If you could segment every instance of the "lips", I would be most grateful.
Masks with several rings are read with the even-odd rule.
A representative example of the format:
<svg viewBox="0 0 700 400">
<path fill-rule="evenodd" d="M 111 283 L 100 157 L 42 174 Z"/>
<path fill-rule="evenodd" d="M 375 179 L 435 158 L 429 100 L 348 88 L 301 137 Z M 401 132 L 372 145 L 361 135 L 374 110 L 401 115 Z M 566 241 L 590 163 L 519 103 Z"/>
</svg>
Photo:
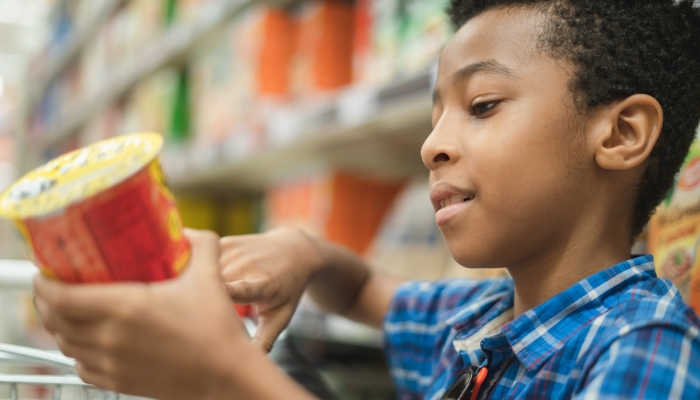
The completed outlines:
<svg viewBox="0 0 700 400">
<path fill-rule="evenodd" d="M 438 182 L 432 185 L 431 184 L 430 193 L 431 201 L 436 211 L 452 205 L 472 201 L 475 197 L 475 193 L 472 191 L 458 188 L 455 186 L 445 182 Z"/>
<path fill-rule="evenodd" d="M 430 191 L 431 201 L 436 212 L 436 224 L 441 225 L 466 208 L 472 203 L 476 196 L 474 192 L 469 190 L 459 188 L 445 182 L 439 182 L 432 185 Z"/>
<path fill-rule="evenodd" d="M 455 195 L 450 195 L 450 196 L 441 200 L 440 199 L 439 206 L 440 204 L 440 209 L 444 208 L 453 204 L 460 203 L 472 200 L 473 199 L 472 195 L 465 196 L 457 194 L 453 194 Z"/>
</svg>

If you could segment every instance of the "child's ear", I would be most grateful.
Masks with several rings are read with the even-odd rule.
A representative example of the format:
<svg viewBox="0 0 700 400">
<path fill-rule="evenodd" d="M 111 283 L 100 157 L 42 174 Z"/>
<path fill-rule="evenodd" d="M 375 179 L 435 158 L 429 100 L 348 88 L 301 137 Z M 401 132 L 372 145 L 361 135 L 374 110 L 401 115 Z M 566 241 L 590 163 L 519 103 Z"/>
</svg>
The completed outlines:
<svg viewBox="0 0 700 400">
<path fill-rule="evenodd" d="M 643 94 L 636 94 L 614 103 L 599 115 L 601 124 L 596 124 L 596 130 L 592 138 L 594 142 L 596 163 L 602 168 L 610 170 L 627 170 L 635 168 L 646 160 L 657 141 L 663 125 L 663 111 L 658 101 L 651 96 Z"/>
</svg>

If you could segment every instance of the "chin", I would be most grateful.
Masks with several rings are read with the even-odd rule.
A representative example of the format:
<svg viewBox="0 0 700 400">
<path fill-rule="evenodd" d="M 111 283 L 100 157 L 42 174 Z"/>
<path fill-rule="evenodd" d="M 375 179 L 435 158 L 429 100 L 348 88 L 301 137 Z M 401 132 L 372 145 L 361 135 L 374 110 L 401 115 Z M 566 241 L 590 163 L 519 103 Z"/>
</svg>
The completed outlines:
<svg viewBox="0 0 700 400">
<path fill-rule="evenodd" d="M 484 251 L 484 247 L 476 245 L 465 240 L 449 240 L 447 236 L 443 235 L 449 251 L 454 260 L 460 265 L 467 268 L 480 268 L 489 267 L 489 264 L 494 260 Z"/>
</svg>

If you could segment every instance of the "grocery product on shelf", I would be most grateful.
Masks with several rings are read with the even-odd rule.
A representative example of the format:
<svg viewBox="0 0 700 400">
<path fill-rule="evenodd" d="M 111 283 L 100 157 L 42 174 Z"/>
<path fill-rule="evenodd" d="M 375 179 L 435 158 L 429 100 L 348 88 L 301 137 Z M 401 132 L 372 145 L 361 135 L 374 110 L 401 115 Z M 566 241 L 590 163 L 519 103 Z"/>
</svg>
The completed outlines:
<svg viewBox="0 0 700 400">
<path fill-rule="evenodd" d="M 340 0 L 315 0 L 304 3 L 299 14 L 300 22 L 299 45 L 299 55 L 295 64 L 293 73 L 295 89 L 300 95 L 311 95 L 315 93 L 336 89 L 352 83 L 352 58 L 354 13 L 352 2 Z"/>
<path fill-rule="evenodd" d="M 395 62 L 399 44 L 399 27 L 398 8 L 399 0 L 361 0 L 357 2 L 355 26 L 354 73 L 358 81 L 371 86 L 379 86 L 389 83 L 396 75 L 397 66 Z"/>
<path fill-rule="evenodd" d="M 359 254 L 365 254 L 370 246 L 386 215 L 404 184 L 402 181 L 396 182 L 391 181 L 386 182 L 355 176 L 345 173 L 338 173 L 332 178 L 333 195 L 325 235 L 329 240 L 343 244 Z"/>
<path fill-rule="evenodd" d="M 445 1 L 423 2 L 408 0 L 308 0 L 284 6 L 267 6 L 261 3 L 232 14 L 231 20 L 222 28 L 216 25 L 195 32 L 188 40 L 197 44 L 176 59 L 165 57 L 155 66 L 157 73 L 138 75 L 151 58 L 158 58 L 178 41 L 163 34 L 190 25 L 206 25 L 207 18 L 223 0 L 114 1 L 113 13 L 65 69 L 48 85 L 29 111 L 28 132 L 34 143 L 52 142 L 50 150 L 38 145 L 44 159 L 84 144 L 129 131 L 147 129 L 162 131 L 168 142 L 183 143 L 189 152 L 223 151 L 227 156 L 244 154 L 293 141 L 309 122 L 321 120 L 331 113 L 333 101 L 350 85 L 360 85 L 368 96 L 397 77 L 406 76 L 425 70 L 436 56 L 451 31 L 443 14 Z M 98 6 L 86 7 L 84 0 L 77 2 L 79 6 L 62 9 L 66 20 L 75 21 L 97 13 Z M 167 99 L 155 100 L 153 82 L 176 74 L 174 81 L 164 85 Z M 120 81 L 134 79 L 134 84 L 119 90 Z M 76 28 L 70 28 L 64 36 L 76 35 Z M 83 136 L 78 142 L 70 143 L 75 136 Z M 160 109 L 152 113 L 139 110 Z"/>
<path fill-rule="evenodd" d="M 398 73 L 405 76 L 410 76 L 428 67 L 439 55 L 442 48 L 453 32 L 448 20 L 446 10 L 449 4 L 447 0 L 424 1 L 420 0 L 399 0 L 399 47 L 395 61 L 398 66 Z"/>
<path fill-rule="evenodd" d="M 121 120 L 117 117 L 113 120 L 114 126 L 109 128 L 116 134 L 136 131 L 140 129 L 157 132 L 163 132 L 166 140 L 168 139 L 172 125 L 174 108 L 179 76 L 178 71 L 171 69 L 165 69 L 156 73 L 134 89 L 123 105 L 123 113 Z M 98 128 L 104 131 L 106 128 Z"/>
<path fill-rule="evenodd" d="M 221 203 L 220 220 L 221 220 L 219 233 L 223 236 L 227 236 L 257 233 L 261 232 L 261 222 L 262 200 L 257 196 L 246 195 L 245 197 L 240 195 L 225 199 Z"/>
<path fill-rule="evenodd" d="M 320 173 L 307 176 L 297 177 L 283 181 L 271 186 L 265 193 L 265 206 L 263 226 L 266 230 L 284 226 L 300 228 L 314 235 L 323 235 L 330 211 L 332 196 L 331 180 L 326 174 Z"/>
<path fill-rule="evenodd" d="M 219 197 L 218 196 L 185 194 L 181 195 L 176 194 L 177 203 L 183 225 L 189 228 L 214 231 L 221 236 L 227 236 L 257 233 L 260 231 L 260 216 L 261 200 L 258 196 L 244 195 L 238 195 Z"/>
<path fill-rule="evenodd" d="M 695 142 L 691 147 L 688 155 L 682 167 L 675 185 L 650 221 L 648 231 L 648 251 L 654 255 L 658 275 L 674 282 L 678 287 L 682 296 L 696 311 L 700 312 L 700 251 L 700 142 Z"/>
<path fill-rule="evenodd" d="M 178 209 L 182 220 L 183 226 L 194 229 L 217 231 L 217 207 L 216 200 L 210 197 L 198 196 L 177 196 L 177 201 Z"/>
<path fill-rule="evenodd" d="M 311 233 L 341 244 L 361 254 L 366 253 L 394 199 L 402 187 L 404 182 L 380 181 L 342 172 L 319 173 L 274 185 L 268 190 L 265 215 L 266 221 L 265 228 L 285 226 L 299 227 Z"/>
<path fill-rule="evenodd" d="M 13 221 L 24 236 L 38 266 L 45 275 L 68 282 L 154 281 L 170 278 L 180 273 L 189 258 L 189 243 L 184 235 L 174 199 L 167 188 L 157 157 L 163 142 L 160 134 L 144 133 L 118 137 L 66 154 L 31 172 L 7 189 L 0 197 L 0 215 Z"/>
<path fill-rule="evenodd" d="M 262 146 L 264 139 L 264 122 L 258 102 L 258 67 L 260 63 L 261 46 L 264 39 L 263 30 L 266 14 L 265 9 L 253 8 L 241 14 L 215 38 L 199 49 L 194 55 L 190 64 L 192 75 L 193 134 L 190 141 L 192 151 L 200 152 L 223 146 L 228 154 L 243 154 L 253 151 Z"/>
<path fill-rule="evenodd" d="M 265 96 L 288 97 L 290 93 L 290 79 L 292 65 L 298 47 L 299 35 L 299 22 L 292 11 L 282 8 L 270 7 L 265 12 L 262 23 L 262 40 L 257 74 L 258 88 L 260 93 Z"/>
</svg>

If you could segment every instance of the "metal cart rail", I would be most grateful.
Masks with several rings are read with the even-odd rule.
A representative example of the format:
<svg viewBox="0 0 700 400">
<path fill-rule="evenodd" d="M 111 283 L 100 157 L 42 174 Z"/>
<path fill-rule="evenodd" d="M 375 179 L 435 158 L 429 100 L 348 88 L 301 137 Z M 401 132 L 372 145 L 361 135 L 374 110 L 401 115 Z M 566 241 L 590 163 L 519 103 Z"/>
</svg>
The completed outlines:
<svg viewBox="0 0 700 400">
<path fill-rule="evenodd" d="M 145 399 L 103 391 L 82 381 L 75 373 L 75 361 L 57 352 L 48 351 L 0 343 L 0 362 L 22 365 L 40 365 L 56 372 L 52 375 L 4 374 L 0 373 L 0 389 L 6 392 L 9 386 L 9 400 L 20 400 L 20 388 L 24 386 L 37 386 L 52 389 L 52 399 L 57 400 L 69 399 L 74 400 L 110 399 L 129 400 Z M 270 355 L 271 359 L 275 362 L 296 381 L 318 397 L 322 399 L 334 400 L 338 398 L 326 384 L 311 363 L 305 359 L 286 337 L 286 331 L 278 337 L 278 342 Z M 39 271 L 31 262 L 14 260 L 0 260 L 0 291 L 32 291 L 32 278 Z M 256 324 L 249 318 L 242 319 L 248 333 L 251 337 L 255 334 Z M 7 399 L 0 394 L 0 400 Z"/>
<path fill-rule="evenodd" d="M 134 398 L 100 390 L 83 382 L 76 374 L 75 369 L 76 361 L 59 353 L 20 346 L 0 343 L 0 362 L 12 365 L 36 365 L 50 368 L 56 374 L 48 375 L 16 374 L 0 373 L 0 387 L 9 388 L 9 400 L 20 400 L 20 386 L 36 386 L 50 388 L 53 400 L 70 399 L 80 400 L 101 399 L 118 399 L 125 400 Z M 18 260 L 0 260 L 0 290 L 10 290 L 31 291 L 32 278 L 39 271 L 31 262 Z"/>
</svg>

